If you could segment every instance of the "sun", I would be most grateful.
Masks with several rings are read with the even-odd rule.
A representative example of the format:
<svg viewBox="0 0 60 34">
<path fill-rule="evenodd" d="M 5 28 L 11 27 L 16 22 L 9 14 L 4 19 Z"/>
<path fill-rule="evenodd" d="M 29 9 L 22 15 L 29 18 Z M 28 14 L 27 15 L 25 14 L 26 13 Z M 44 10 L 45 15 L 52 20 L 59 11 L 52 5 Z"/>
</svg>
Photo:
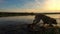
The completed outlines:
<svg viewBox="0 0 60 34">
<path fill-rule="evenodd" d="M 45 7 L 42 9 L 47 10 L 60 10 L 60 0 L 45 0 L 44 5 L 43 7 Z M 34 0 L 36 1 L 40 4 L 39 0 Z"/>
<path fill-rule="evenodd" d="M 48 0 L 47 2 L 46 0 L 45 6 L 46 10 L 60 10 L 60 0 Z"/>
</svg>

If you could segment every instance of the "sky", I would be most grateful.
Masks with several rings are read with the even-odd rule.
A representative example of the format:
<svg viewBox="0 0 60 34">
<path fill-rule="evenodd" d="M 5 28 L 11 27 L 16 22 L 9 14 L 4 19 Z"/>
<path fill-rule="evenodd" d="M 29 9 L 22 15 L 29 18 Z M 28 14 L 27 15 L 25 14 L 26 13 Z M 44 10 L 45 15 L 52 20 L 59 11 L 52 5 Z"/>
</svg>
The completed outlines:
<svg viewBox="0 0 60 34">
<path fill-rule="evenodd" d="M 0 12 L 36 12 L 40 13 L 41 12 L 60 12 L 60 0 L 0 0 Z"/>
</svg>

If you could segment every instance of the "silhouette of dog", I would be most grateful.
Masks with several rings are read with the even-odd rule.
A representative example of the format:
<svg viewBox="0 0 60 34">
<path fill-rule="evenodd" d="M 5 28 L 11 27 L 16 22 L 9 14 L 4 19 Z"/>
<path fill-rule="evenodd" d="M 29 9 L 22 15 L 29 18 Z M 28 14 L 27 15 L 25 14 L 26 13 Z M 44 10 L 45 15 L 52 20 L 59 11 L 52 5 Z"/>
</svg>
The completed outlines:
<svg viewBox="0 0 60 34">
<path fill-rule="evenodd" d="M 40 20 L 43 20 L 44 23 L 42 24 L 49 24 L 50 26 L 54 26 L 51 24 L 55 24 L 56 25 L 57 24 L 56 19 L 50 17 L 43 14 L 36 14 L 34 21 L 33 19 L 33 24 L 36 24 L 40 22 Z"/>
</svg>

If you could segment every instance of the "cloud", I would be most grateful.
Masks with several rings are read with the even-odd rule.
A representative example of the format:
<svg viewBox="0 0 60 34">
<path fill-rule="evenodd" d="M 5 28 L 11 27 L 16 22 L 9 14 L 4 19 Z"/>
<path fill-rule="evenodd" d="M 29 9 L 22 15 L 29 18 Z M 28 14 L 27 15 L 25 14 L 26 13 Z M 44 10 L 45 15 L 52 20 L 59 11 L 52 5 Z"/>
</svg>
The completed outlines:
<svg viewBox="0 0 60 34">
<path fill-rule="evenodd" d="M 16 4 L 15 6 L 14 4 L 12 8 L 9 7 L 8 9 L 4 10 L 1 11 L 5 11 L 9 12 L 7 11 L 12 12 L 37 12 L 41 11 L 43 6 L 42 5 L 44 4 L 40 3 L 42 4 L 39 4 L 35 1 L 34 1 L 29 2 L 31 1 L 28 2 L 21 6 L 22 5 L 18 4 L 20 8 L 17 8 Z"/>
<path fill-rule="evenodd" d="M 43 7 L 43 3 L 41 3 L 35 0 L 34 2 L 29 2 L 25 4 L 24 4 L 23 8 L 28 8 L 32 9 L 33 8 L 34 9 L 38 9 L 39 7 L 39 9 Z"/>
</svg>

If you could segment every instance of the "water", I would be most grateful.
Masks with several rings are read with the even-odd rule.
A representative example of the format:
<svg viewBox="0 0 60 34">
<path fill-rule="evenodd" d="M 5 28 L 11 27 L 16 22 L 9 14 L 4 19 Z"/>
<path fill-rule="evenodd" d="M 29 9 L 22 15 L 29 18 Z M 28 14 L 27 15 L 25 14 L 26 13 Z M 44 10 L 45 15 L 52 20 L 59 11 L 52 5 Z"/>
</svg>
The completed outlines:
<svg viewBox="0 0 60 34">
<path fill-rule="evenodd" d="M 16 16 L 12 17 L 0 17 L 0 25 L 9 25 L 10 24 L 14 25 L 19 24 L 23 24 L 28 23 L 29 24 L 33 22 L 35 16 Z M 53 16 L 56 20 L 57 20 L 59 26 L 60 24 L 59 14 L 58 17 L 54 16 L 56 17 Z M 47 15 L 49 16 L 53 17 L 51 16 L 53 15 Z"/>
<path fill-rule="evenodd" d="M 28 23 L 28 24 L 33 22 L 34 16 L 15 16 L 13 17 L 1 17 L 0 20 L 0 25 L 1 25 L 5 24 L 3 25 L 14 24 L 12 25 L 17 24 L 23 24 Z"/>
<path fill-rule="evenodd" d="M 25 34 L 26 33 L 28 32 L 24 31 L 28 29 L 26 27 L 28 26 L 25 25 L 19 25 L 22 24 L 27 24 L 25 23 L 29 24 L 33 22 L 35 16 L 14 16 L 12 17 L 0 17 L 0 34 L 5 34 L 6 33 L 11 34 L 15 33 L 16 34 L 21 33 L 21 32 Z M 55 17 L 52 18 L 55 18 L 57 20 L 58 24 L 59 27 L 60 25 L 60 19 Z M 25 30 L 23 29 L 20 28 L 25 28 Z M 50 16 L 52 17 L 53 16 L 49 15 Z M 7 25 L 8 25 L 8 26 L 7 27 Z"/>
</svg>

